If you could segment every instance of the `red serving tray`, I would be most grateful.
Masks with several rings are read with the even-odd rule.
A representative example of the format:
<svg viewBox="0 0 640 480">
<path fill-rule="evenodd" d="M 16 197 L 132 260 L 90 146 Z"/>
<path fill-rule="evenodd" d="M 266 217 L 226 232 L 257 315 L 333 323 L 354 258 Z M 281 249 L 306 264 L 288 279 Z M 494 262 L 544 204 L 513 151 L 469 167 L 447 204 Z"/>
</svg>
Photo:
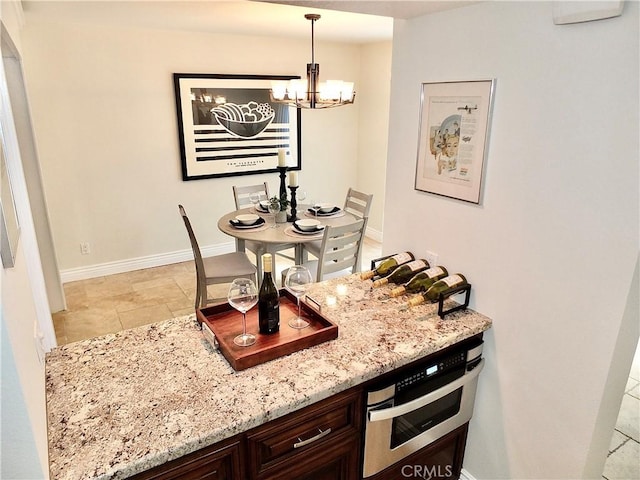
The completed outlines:
<svg viewBox="0 0 640 480">
<path fill-rule="evenodd" d="M 297 316 L 297 307 L 296 298 L 283 288 L 280 292 L 280 327 L 279 332 L 267 335 L 258 334 L 258 310 L 256 306 L 247 313 L 247 332 L 256 334 L 256 343 L 247 347 L 236 346 L 232 339 L 242 332 L 242 314 L 226 303 L 203 308 L 196 311 L 198 323 L 205 323 L 214 334 L 220 351 L 236 371 L 242 370 L 336 338 L 338 334 L 338 327 L 305 301 L 301 301 L 301 311 L 304 318 L 309 321 L 310 325 L 303 329 L 293 329 L 288 324 L 288 320 Z"/>
</svg>

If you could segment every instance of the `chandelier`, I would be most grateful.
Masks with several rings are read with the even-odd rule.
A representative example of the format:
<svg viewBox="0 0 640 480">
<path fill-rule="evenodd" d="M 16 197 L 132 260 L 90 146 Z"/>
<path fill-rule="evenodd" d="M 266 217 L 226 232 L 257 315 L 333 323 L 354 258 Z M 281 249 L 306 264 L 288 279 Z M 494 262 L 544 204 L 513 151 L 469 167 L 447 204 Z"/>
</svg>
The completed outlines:
<svg viewBox="0 0 640 480">
<path fill-rule="evenodd" d="M 340 106 L 353 103 L 355 95 L 353 82 L 346 82 L 338 80 L 329 80 L 325 82 L 319 82 L 319 64 L 315 63 L 314 48 L 314 24 L 321 16 L 317 14 L 306 14 L 305 18 L 311 21 L 311 63 L 307 64 L 307 80 L 295 79 L 288 81 L 273 81 L 270 93 L 272 103 L 284 103 L 297 108 L 313 109 L 328 108 Z"/>
</svg>

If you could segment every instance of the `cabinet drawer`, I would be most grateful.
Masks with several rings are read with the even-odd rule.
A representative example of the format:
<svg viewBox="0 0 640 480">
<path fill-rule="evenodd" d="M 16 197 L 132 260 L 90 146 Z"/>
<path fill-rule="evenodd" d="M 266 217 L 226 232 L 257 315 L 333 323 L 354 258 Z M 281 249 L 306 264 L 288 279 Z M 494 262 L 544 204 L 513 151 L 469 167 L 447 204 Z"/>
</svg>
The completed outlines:
<svg viewBox="0 0 640 480">
<path fill-rule="evenodd" d="M 352 391 L 337 395 L 254 429 L 247 434 L 247 446 L 250 459 L 250 468 L 253 479 L 265 471 L 272 468 L 276 468 L 285 462 L 295 461 L 297 455 L 303 454 L 307 457 L 313 454 L 313 450 L 321 449 L 348 436 L 356 434 L 360 431 L 361 419 L 361 393 Z"/>
</svg>

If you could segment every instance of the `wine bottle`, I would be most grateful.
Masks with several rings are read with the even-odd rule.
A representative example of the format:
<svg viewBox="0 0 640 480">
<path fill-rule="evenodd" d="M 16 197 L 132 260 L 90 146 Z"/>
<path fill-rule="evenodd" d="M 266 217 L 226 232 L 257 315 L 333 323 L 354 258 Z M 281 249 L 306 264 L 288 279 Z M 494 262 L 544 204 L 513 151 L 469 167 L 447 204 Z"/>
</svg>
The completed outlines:
<svg viewBox="0 0 640 480">
<path fill-rule="evenodd" d="M 272 278 L 272 254 L 264 254 L 262 257 L 264 274 L 262 284 L 260 288 L 258 299 L 259 327 L 260 334 L 272 334 L 279 331 L 279 292 Z"/>
<path fill-rule="evenodd" d="M 360 276 L 362 280 L 370 279 L 377 275 L 378 276 L 384 277 L 388 275 L 399 266 L 415 259 L 414 255 L 410 252 L 404 252 L 402 253 L 396 254 L 380 262 L 380 264 L 373 270 L 362 272 Z"/>
<path fill-rule="evenodd" d="M 406 282 L 412 278 L 417 273 L 428 269 L 429 267 L 427 260 L 421 259 L 419 260 L 415 260 L 401 265 L 395 269 L 387 276 L 376 280 L 372 283 L 374 288 L 380 287 L 389 283 L 401 284 Z"/>
<path fill-rule="evenodd" d="M 440 294 L 443 294 L 446 298 L 455 289 L 468 283 L 466 279 L 462 274 L 458 273 L 459 274 L 450 275 L 437 281 L 427 290 L 421 294 L 411 298 L 408 302 L 409 306 L 414 306 L 426 302 L 432 303 L 437 302 Z"/>
<path fill-rule="evenodd" d="M 401 286 L 395 288 L 389 293 L 393 298 L 407 293 L 416 293 L 425 291 L 437 281 L 447 276 L 449 274 L 444 266 L 436 266 L 420 272 L 413 276 L 408 282 Z"/>
</svg>

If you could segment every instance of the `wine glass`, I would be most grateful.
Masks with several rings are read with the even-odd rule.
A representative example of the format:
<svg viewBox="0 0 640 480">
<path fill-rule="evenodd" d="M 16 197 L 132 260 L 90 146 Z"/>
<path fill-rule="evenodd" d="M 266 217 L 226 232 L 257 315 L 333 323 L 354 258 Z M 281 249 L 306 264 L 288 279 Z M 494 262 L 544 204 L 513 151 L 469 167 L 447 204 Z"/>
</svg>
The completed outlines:
<svg viewBox="0 0 640 480">
<path fill-rule="evenodd" d="M 255 210 L 257 210 L 257 206 L 260 200 L 260 193 L 258 192 L 253 192 L 249 194 L 249 199 L 253 205 Z"/>
<path fill-rule="evenodd" d="M 280 212 L 280 206 L 279 202 L 269 202 L 268 207 L 269 213 L 273 215 L 274 220 L 274 224 L 269 228 L 278 228 L 278 226 L 275 218 L 277 213 Z"/>
<path fill-rule="evenodd" d="M 319 208 L 320 210 L 320 203 L 315 201 L 311 201 L 310 204 L 311 204 L 311 208 L 314 212 L 316 219 L 317 219 Z"/>
<path fill-rule="evenodd" d="M 234 338 L 234 343 L 239 346 L 248 346 L 253 345 L 256 341 L 255 335 L 246 332 L 246 312 L 258 303 L 258 291 L 256 286 L 252 280 L 245 278 L 237 278 L 232 282 L 227 295 L 228 301 L 231 306 L 242 313 L 242 322 L 243 332 Z"/>
<path fill-rule="evenodd" d="M 303 319 L 301 315 L 300 299 L 304 294 L 312 280 L 311 273 L 305 266 L 300 265 L 296 265 L 289 268 L 285 280 L 285 287 L 297 298 L 298 313 L 297 317 L 289 320 L 288 325 L 293 328 L 297 329 L 301 329 L 309 326 L 309 322 Z"/>
</svg>

